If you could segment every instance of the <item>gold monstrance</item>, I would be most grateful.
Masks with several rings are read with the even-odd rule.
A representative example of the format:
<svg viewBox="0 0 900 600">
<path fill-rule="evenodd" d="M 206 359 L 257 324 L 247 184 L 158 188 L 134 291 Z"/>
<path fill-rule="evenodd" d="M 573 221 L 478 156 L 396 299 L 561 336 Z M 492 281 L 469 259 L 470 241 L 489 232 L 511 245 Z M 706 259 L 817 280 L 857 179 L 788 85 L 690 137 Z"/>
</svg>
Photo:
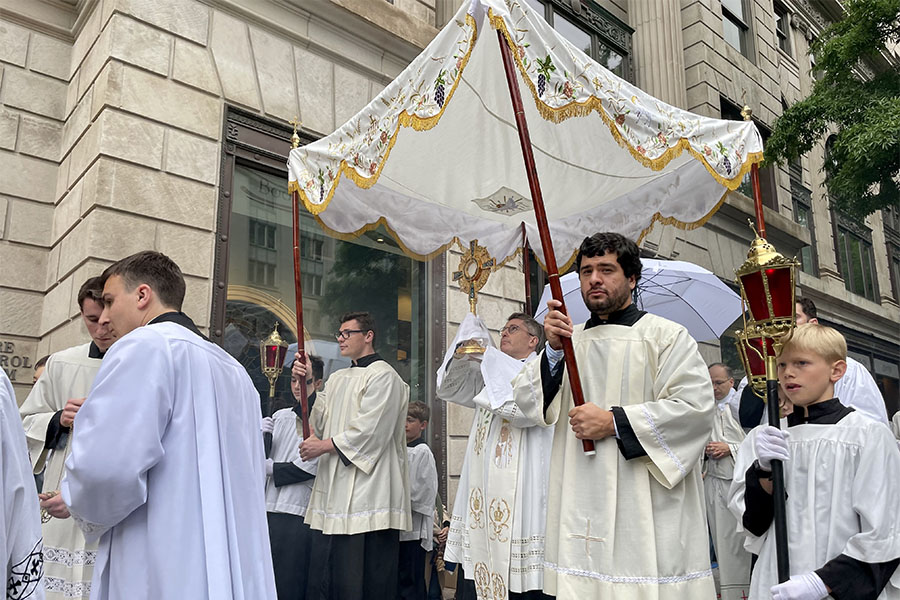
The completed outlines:
<svg viewBox="0 0 900 600">
<path fill-rule="evenodd" d="M 460 260 L 458 270 L 453 272 L 452 279 L 459 282 L 460 290 L 468 295 L 471 313 L 476 314 L 477 296 L 479 291 L 485 284 L 493 267 L 497 264 L 485 248 L 477 244 L 477 240 L 472 240 L 469 247 L 463 254 Z M 457 358 L 470 354 L 483 354 L 486 349 L 477 339 L 465 340 L 456 350 L 455 354 Z"/>
</svg>

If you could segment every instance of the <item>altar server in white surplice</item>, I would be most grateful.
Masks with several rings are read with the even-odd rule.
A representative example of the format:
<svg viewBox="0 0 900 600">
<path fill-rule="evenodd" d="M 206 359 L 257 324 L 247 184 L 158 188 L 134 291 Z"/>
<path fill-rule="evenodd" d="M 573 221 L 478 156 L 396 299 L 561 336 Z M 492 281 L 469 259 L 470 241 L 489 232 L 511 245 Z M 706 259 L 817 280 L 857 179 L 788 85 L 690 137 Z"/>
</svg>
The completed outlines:
<svg viewBox="0 0 900 600">
<path fill-rule="evenodd" d="M 709 375 L 695 343 L 683 326 L 636 309 L 631 295 L 642 270 L 636 244 L 616 233 L 599 233 L 583 240 L 576 260 L 582 295 L 592 315 L 587 323 L 575 326 L 558 309 L 559 303 L 551 299 L 544 325 L 548 343 L 539 360 L 528 364 L 514 382 L 516 404 L 528 416 L 554 427 L 548 501 L 544 591 L 560 599 L 611 598 L 618 600 L 658 600 L 664 598 L 714 599 L 716 594 L 711 571 L 700 459 L 712 430 L 715 405 Z M 572 338 L 586 404 L 575 408 L 562 358 L 562 336 Z M 596 456 L 585 456 L 581 439 L 595 440 Z"/>
<path fill-rule="evenodd" d="M 847 366 L 845 374 L 835 383 L 834 394 L 846 406 L 850 406 L 865 416 L 885 424 L 889 425 L 886 405 L 883 396 L 870 372 L 862 364 L 848 355 L 846 359 Z M 812 300 L 807 298 L 797 298 L 795 316 L 797 325 L 808 323 L 818 323 L 816 306 Z M 765 415 L 761 424 L 766 423 Z"/>
<path fill-rule="evenodd" d="M 493 346 L 488 329 L 481 319 L 471 314 L 466 316 L 438 374 L 438 398 L 473 408 L 475 412 L 452 513 L 450 529 L 444 556 L 445 561 L 462 565 L 459 596 L 466 600 L 470 598 L 540 598 L 543 585 L 543 553 L 548 471 L 552 432 L 525 417 L 513 403 L 511 382 L 527 362 L 536 358 L 535 350 L 542 342 L 541 326 L 525 313 L 515 313 L 509 316 L 500 336 L 500 350 Z M 487 348 L 483 353 L 465 354 L 469 340 L 476 340 Z"/>
<path fill-rule="evenodd" d="M 44 577 L 48 599 L 59 600 L 86 599 L 90 597 L 92 573 L 96 555 L 96 543 L 87 543 L 80 527 L 70 516 L 58 494 L 64 471 L 64 465 L 71 442 L 73 419 L 89 392 L 104 354 L 115 339 L 106 325 L 99 322 L 103 307 L 102 299 L 103 283 L 99 277 L 91 277 L 81 287 L 77 297 L 82 319 L 93 341 L 51 354 L 46 367 L 20 408 L 34 472 L 43 474 L 43 488 L 40 495 L 46 521 L 42 526 L 44 541 Z"/>
<path fill-rule="evenodd" d="M 303 461 L 299 453 L 299 446 L 303 440 L 300 379 L 291 373 L 290 389 L 295 400 L 294 406 L 277 410 L 272 417 L 262 417 L 261 430 L 272 435 L 271 457 L 266 460 L 266 507 L 278 600 L 318 600 L 322 589 L 325 560 L 320 560 L 324 541 L 321 532 L 312 530 L 304 520 L 317 468 L 317 460 Z M 309 409 L 314 408 L 317 392 L 323 382 L 324 361 L 317 356 L 307 354 L 309 376 L 306 381 Z"/>
<path fill-rule="evenodd" d="M 782 600 L 895 600 L 900 597 L 900 523 L 900 453 L 889 429 L 834 397 L 834 385 L 845 372 L 846 341 L 835 329 L 815 324 L 799 325 L 777 358 L 780 387 L 792 407 L 785 430 L 763 425 L 751 431 L 738 452 L 728 504 L 741 526 L 747 549 L 759 556 L 752 573 L 750 598 Z M 784 465 L 790 581 L 778 584 L 774 533 L 771 461 L 778 458 Z"/>
<path fill-rule="evenodd" d="M 375 352 L 375 320 L 369 312 L 354 312 L 343 315 L 337 337 L 342 356 L 352 359 L 352 365 L 331 374 L 309 418 L 314 433 L 300 445 L 300 457 L 307 461 L 319 458 L 317 473 L 305 519 L 311 528 L 322 531 L 327 539 L 331 571 L 328 586 L 334 600 L 377 600 L 397 597 L 400 532 L 412 528 L 405 428 L 410 389 L 392 366 Z M 306 365 L 295 360 L 293 374 L 305 377 Z"/>
<path fill-rule="evenodd" d="M 19 419 L 13 386 L 5 372 L 0 368 L 0 559 L 4 564 L 4 577 L 7 600 L 44 600 L 44 583 L 41 578 L 43 567 L 42 561 L 41 526 L 38 504 L 23 428 Z"/>
<path fill-rule="evenodd" d="M 242 365 L 204 337 L 181 309 L 186 286 L 179 266 L 158 252 L 144 251 L 121 260 L 103 271 L 105 307 L 99 323 L 107 323 L 118 339 L 105 356 L 90 393 L 74 420 L 74 435 L 62 485 L 62 498 L 90 541 L 100 538 L 90 597 L 94 600 L 130 599 L 267 600 L 276 598 L 264 500 L 265 460 L 259 426 L 260 397 Z"/>
<path fill-rule="evenodd" d="M 721 600 L 743 600 L 749 592 L 751 556 L 744 548 L 744 536 L 738 532 L 738 525 L 734 516 L 728 508 L 728 493 L 732 482 L 735 459 L 745 435 L 743 430 L 733 415 L 730 403 L 735 394 L 732 370 L 722 363 L 714 363 L 708 368 L 717 405 L 714 418 L 714 428 L 706 449 L 704 465 L 704 485 L 706 496 L 707 515 L 719 570 L 720 596 Z"/>
</svg>

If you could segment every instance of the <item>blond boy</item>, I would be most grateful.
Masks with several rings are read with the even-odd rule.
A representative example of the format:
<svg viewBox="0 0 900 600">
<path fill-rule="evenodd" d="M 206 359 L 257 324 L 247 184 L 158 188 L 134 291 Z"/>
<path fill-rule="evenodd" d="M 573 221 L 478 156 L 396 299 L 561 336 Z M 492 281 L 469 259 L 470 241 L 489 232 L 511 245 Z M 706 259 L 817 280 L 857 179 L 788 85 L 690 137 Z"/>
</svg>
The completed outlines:
<svg viewBox="0 0 900 600">
<path fill-rule="evenodd" d="M 749 434 L 738 453 L 729 504 L 747 538 L 745 548 L 760 555 L 752 573 L 750 598 L 772 598 L 776 600 L 868 599 L 895 598 L 900 592 L 900 516 L 895 503 L 900 494 L 900 454 L 889 430 L 834 398 L 834 385 L 846 371 L 846 341 L 836 330 L 816 324 L 799 325 L 778 356 L 778 380 L 793 409 L 786 432 L 770 426 L 758 426 Z M 771 527 L 773 512 L 771 460 L 784 462 L 791 580 L 780 584 L 777 580 L 775 542 Z"/>
</svg>

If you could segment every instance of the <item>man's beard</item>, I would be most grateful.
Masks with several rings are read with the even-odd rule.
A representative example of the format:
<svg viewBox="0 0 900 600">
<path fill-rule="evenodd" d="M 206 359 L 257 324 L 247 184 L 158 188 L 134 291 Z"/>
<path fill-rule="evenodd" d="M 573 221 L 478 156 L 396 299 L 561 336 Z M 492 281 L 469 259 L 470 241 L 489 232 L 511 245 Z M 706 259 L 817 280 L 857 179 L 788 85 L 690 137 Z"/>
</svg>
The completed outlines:
<svg viewBox="0 0 900 600">
<path fill-rule="evenodd" d="M 594 299 L 590 297 L 590 289 L 587 293 L 582 292 L 585 304 L 592 314 L 603 315 L 607 315 L 613 312 L 620 310 L 626 306 L 631 295 L 631 290 L 627 283 L 623 286 L 614 290 L 606 289 L 607 295 L 605 299 Z"/>
</svg>

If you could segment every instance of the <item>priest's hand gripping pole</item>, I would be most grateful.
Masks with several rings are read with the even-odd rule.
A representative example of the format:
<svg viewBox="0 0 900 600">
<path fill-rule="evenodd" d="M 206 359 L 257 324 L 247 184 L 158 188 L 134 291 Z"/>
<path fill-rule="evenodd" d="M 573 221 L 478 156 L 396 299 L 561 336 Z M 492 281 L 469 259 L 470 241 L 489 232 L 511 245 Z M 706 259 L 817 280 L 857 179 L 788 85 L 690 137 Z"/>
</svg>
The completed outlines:
<svg viewBox="0 0 900 600">
<path fill-rule="evenodd" d="M 778 579 L 780 583 L 788 581 L 790 577 L 786 515 L 786 497 L 783 464 L 779 459 L 771 461 L 774 508 L 774 521 L 776 544 L 777 568 Z M 776 360 L 773 355 L 766 358 L 766 382 L 767 410 L 769 425 L 780 428 L 780 414 Z M 766 239 L 763 204 L 761 198 L 758 162 L 751 165 L 750 177 L 756 216 L 757 231 L 760 238 Z M 752 121 L 752 111 L 749 106 L 744 106 L 741 113 L 745 121 Z"/>
<path fill-rule="evenodd" d="M 299 209 L 301 200 L 296 190 L 291 193 L 292 205 L 293 251 L 295 302 L 297 333 L 297 350 L 300 360 L 305 363 L 307 359 L 305 348 L 302 303 L 301 268 L 300 251 L 300 216 Z M 313 374 L 309 373 L 306 377 L 300 378 L 300 399 L 302 432 L 305 440 L 310 438 L 310 430 L 308 410 L 308 392 L 305 381 Z M 292 138 L 292 148 L 298 148 L 300 141 L 297 129 L 300 123 L 296 117 L 291 123 L 294 127 Z"/>
<path fill-rule="evenodd" d="M 528 129 L 512 56 L 502 31 L 497 30 L 498 38 L 521 146 L 538 228 L 548 273 L 552 297 L 561 303 L 560 311 L 567 315 L 556 261 L 532 150 Z M 585 403 L 571 338 L 562 337 L 565 364 L 569 379 L 575 405 L 580 406 Z M 595 445 L 593 440 L 586 439 L 582 441 L 585 456 L 595 456 Z"/>
</svg>

